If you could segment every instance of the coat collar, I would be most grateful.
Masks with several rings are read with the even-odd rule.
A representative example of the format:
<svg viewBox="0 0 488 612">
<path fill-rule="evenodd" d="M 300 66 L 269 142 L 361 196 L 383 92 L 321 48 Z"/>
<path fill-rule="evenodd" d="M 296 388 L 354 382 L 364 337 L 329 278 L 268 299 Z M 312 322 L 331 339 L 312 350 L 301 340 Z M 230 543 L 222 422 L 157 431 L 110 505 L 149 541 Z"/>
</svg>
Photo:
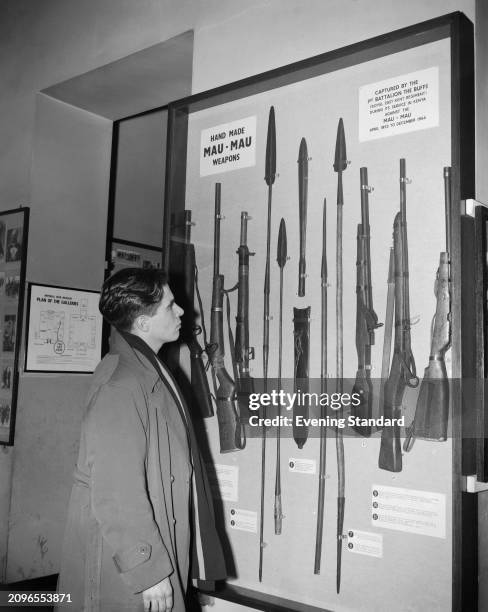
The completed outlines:
<svg viewBox="0 0 488 612">
<path fill-rule="evenodd" d="M 147 379 L 152 390 L 161 382 L 160 376 L 148 359 L 143 354 L 132 347 L 128 343 L 116 329 L 112 328 L 112 331 L 110 339 L 110 353 L 119 355 L 121 359 L 129 364 L 131 368 L 135 368 Z"/>
</svg>

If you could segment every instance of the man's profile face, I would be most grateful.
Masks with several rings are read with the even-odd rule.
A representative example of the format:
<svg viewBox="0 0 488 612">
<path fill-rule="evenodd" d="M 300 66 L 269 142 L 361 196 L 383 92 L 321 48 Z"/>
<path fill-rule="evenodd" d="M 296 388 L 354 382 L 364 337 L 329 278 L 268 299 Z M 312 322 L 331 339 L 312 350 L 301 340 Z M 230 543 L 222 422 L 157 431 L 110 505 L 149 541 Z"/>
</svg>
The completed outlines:
<svg viewBox="0 0 488 612">
<path fill-rule="evenodd" d="M 175 341 L 179 336 L 181 324 L 180 319 L 184 312 L 174 301 L 174 296 L 168 285 L 165 285 L 163 298 L 154 314 L 148 318 L 149 324 L 149 334 L 155 341 L 165 343 Z"/>
</svg>

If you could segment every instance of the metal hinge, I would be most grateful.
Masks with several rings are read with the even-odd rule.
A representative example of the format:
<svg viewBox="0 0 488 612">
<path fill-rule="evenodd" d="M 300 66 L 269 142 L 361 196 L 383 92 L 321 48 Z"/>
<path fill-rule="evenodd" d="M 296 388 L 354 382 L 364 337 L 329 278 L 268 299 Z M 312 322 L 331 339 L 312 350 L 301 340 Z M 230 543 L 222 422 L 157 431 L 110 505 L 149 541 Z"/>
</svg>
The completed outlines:
<svg viewBox="0 0 488 612">
<path fill-rule="evenodd" d="M 478 482 L 477 477 L 474 473 L 474 475 L 470 475 L 463 478 L 464 481 L 463 486 L 463 491 L 470 493 L 477 493 L 485 491 L 488 491 L 488 483 Z"/>
<path fill-rule="evenodd" d="M 488 208 L 488 204 L 479 201 L 474 199 L 461 200 L 460 211 L 462 215 L 466 215 L 474 218 L 475 214 L 475 209 L 478 205 L 487 208 Z"/>
</svg>

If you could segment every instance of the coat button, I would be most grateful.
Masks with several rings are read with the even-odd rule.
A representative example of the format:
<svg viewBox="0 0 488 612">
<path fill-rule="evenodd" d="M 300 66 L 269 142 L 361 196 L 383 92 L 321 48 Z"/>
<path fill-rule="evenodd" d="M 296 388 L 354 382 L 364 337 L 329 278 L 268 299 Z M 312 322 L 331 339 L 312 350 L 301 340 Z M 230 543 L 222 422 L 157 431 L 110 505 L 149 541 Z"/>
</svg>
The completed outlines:
<svg viewBox="0 0 488 612">
<path fill-rule="evenodd" d="M 176 525 L 176 521 L 177 523 L 176 519 L 173 519 L 173 525 Z"/>
<path fill-rule="evenodd" d="M 172 475 L 171 474 L 170 479 L 171 483 L 174 483 L 175 479 L 176 478 Z"/>
</svg>

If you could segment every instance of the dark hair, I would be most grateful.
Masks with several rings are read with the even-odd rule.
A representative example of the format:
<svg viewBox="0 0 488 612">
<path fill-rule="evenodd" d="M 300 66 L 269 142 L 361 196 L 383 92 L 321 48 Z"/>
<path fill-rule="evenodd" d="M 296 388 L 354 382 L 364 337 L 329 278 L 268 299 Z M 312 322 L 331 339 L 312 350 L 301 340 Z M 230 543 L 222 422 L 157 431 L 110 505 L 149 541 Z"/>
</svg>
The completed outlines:
<svg viewBox="0 0 488 612">
<path fill-rule="evenodd" d="M 106 321 L 118 329 L 124 331 L 130 331 L 136 318 L 142 314 L 153 315 L 163 298 L 164 287 L 167 283 L 167 274 L 161 269 L 123 268 L 112 275 L 103 283 L 99 304 L 99 309 Z"/>
</svg>

